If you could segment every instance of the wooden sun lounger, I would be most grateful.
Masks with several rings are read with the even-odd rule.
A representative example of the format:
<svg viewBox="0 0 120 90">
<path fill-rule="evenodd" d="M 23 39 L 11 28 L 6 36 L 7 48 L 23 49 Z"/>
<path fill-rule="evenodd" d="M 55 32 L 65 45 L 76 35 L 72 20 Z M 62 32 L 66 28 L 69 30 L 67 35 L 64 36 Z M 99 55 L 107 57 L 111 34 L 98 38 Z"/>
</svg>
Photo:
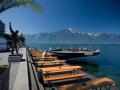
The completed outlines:
<svg viewBox="0 0 120 90">
<path fill-rule="evenodd" d="M 100 78 L 98 79 L 94 79 L 87 82 L 87 84 L 93 87 L 97 87 L 102 86 L 111 85 L 115 83 L 112 79 L 108 78 Z"/>
<path fill-rule="evenodd" d="M 45 65 L 43 66 L 48 65 L 63 65 L 65 61 L 66 60 L 55 60 L 51 61 L 39 61 L 34 63 L 39 66 L 40 65 L 42 66 Z"/>
<path fill-rule="evenodd" d="M 37 56 L 36 57 L 36 61 L 52 61 L 57 60 L 57 57 L 43 57 L 39 56 L 41 57 Z"/>
<path fill-rule="evenodd" d="M 42 57 L 42 54 L 36 53 L 38 54 L 32 54 L 33 57 Z"/>
<path fill-rule="evenodd" d="M 42 73 L 48 75 L 61 73 L 70 72 L 74 71 L 74 72 L 78 70 L 79 69 L 65 69 L 67 70 L 63 70 L 51 71 L 47 71 Z"/>
<path fill-rule="evenodd" d="M 87 76 L 87 74 L 83 73 L 81 74 L 77 74 L 64 76 L 58 76 L 50 78 L 43 78 L 44 80 L 45 85 L 46 84 L 50 82 L 51 81 L 56 81 L 60 80 L 69 79 L 76 78 L 77 79 L 81 77 L 81 78 Z"/>
<path fill-rule="evenodd" d="M 35 57 L 42 57 L 43 56 L 43 52 L 41 51 L 31 51 L 32 56 Z"/>
<path fill-rule="evenodd" d="M 104 90 L 111 90 L 110 88 L 111 88 L 112 85 L 115 86 L 115 82 L 112 79 L 109 78 L 98 78 L 98 79 L 93 79 L 87 82 L 85 84 L 84 86 L 81 87 L 82 88 L 82 90 L 89 90 L 89 89 L 94 89 L 97 90 L 98 88 L 101 90 L 104 88 Z M 115 88 L 115 87 L 114 88 Z M 112 89 L 113 90 L 113 89 Z M 116 89 L 115 90 L 116 90 Z"/>
<path fill-rule="evenodd" d="M 64 64 L 60 63 L 42 63 L 40 64 L 36 64 L 37 67 L 41 66 L 42 67 L 55 66 L 59 66 Z"/>
<path fill-rule="evenodd" d="M 47 74 L 47 75 L 61 73 L 70 72 L 74 71 L 74 73 L 81 69 L 83 67 L 77 66 L 60 66 L 58 67 L 57 65 L 56 67 L 42 68 L 38 68 L 38 70 L 42 70 L 43 74 Z"/>
<path fill-rule="evenodd" d="M 62 65 L 65 63 L 61 62 L 41 62 L 39 63 L 35 63 L 39 66 L 40 65 L 60 65 L 58 64 Z"/>
<path fill-rule="evenodd" d="M 75 83 L 63 85 L 58 88 L 58 90 L 118 90 L 116 86 L 114 85 L 114 81 L 108 78 L 101 78 L 97 79 L 93 79 L 82 83 Z M 101 83 L 102 83 L 102 85 L 98 85 Z M 107 86 L 106 84 L 107 81 Z M 94 82 L 94 87 L 93 85 Z"/>
<path fill-rule="evenodd" d="M 32 53 L 42 53 L 42 51 L 36 50 L 31 50 Z"/>
<path fill-rule="evenodd" d="M 47 63 L 64 63 L 66 61 L 64 60 L 55 60 L 51 61 L 39 61 L 35 62 L 36 64 Z"/>
<path fill-rule="evenodd" d="M 46 71 L 50 72 L 48 71 L 54 71 L 65 70 L 69 70 L 73 69 L 71 70 L 76 69 L 81 69 L 83 67 L 79 66 L 55 66 L 57 67 L 52 67 L 42 68 L 38 68 L 38 70 L 42 70 L 44 72 L 48 72 Z"/>
<path fill-rule="evenodd" d="M 54 60 L 58 58 L 56 57 L 38 57 L 38 59 L 54 59 Z"/>
<path fill-rule="evenodd" d="M 67 61 L 63 60 L 55 60 L 50 62 L 57 63 L 65 63 Z"/>
</svg>

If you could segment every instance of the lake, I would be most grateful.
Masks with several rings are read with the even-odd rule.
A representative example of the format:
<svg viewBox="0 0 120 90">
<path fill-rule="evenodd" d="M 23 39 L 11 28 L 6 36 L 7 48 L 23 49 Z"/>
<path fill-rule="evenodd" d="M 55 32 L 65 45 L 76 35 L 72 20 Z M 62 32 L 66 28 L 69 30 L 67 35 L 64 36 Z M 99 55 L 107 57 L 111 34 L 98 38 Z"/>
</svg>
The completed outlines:
<svg viewBox="0 0 120 90">
<path fill-rule="evenodd" d="M 81 61 L 86 61 L 90 63 L 97 64 L 99 67 L 99 73 L 95 74 L 92 75 L 95 75 L 97 77 L 107 77 L 111 78 L 116 81 L 119 86 L 120 86 L 120 45 L 118 44 L 105 44 L 95 45 L 81 44 L 83 45 L 79 44 L 33 44 L 35 45 L 30 44 L 29 46 L 38 48 L 44 50 L 49 50 L 49 48 L 55 49 L 58 48 L 66 49 L 71 48 L 81 48 L 81 47 L 83 48 L 84 47 L 92 49 L 95 48 L 99 48 L 101 52 L 102 53 L 98 56 L 83 57 L 78 59 L 76 59 L 74 60 Z M 78 64 L 80 63 L 75 63 Z"/>
</svg>

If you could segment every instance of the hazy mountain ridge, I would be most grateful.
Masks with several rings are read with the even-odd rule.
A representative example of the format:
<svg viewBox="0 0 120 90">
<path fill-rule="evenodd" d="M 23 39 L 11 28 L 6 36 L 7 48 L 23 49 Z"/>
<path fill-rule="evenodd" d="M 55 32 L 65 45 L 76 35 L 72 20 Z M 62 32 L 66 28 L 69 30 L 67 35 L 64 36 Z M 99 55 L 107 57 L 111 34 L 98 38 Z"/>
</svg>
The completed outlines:
<svg viewBox="0 0 120 90">
<path fill-rule="evenodd" d="M 58 43 L 65 44 L 120 44 L 120 34 L 116 34 L 102 33 L 96 33 L 92 32 L 88 33 L 83 32 L 79 32 L 70 28 L 69 29 L 65 29 L 60 31 L 48 33 L 40 33 L 32 35 L 25 35 L 26 41 L 28 43 L 56 43 L 60 44 Z"/>
</svg>

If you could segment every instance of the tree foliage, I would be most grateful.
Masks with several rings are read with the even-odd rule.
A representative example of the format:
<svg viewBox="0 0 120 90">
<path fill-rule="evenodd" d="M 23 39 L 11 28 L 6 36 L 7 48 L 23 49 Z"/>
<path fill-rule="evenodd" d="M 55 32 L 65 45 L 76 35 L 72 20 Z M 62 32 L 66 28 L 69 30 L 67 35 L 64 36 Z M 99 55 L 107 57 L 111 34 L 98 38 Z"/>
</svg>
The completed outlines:
<svg viewBox="0 0 120 90">
<path fill-rule="evenodd" d="M 22 34 L 18 35 L 17 39 L 18 39 L 17 43 L 24 45 L 25 45 L 25 38 L 23 34 L 21 33 Z M 4 38 L 6 38 L 7 42 L 8 45 L 11 46 L 12 46 L 12 38 L 11 34 L 4 34 Z"/>
<path fill-rule="evenodd" d="M 25 43 L 25 38 L 22 33 L 18 36 L 19 42 Z"/>
<path fill-rule="evenodd" d="M 42 6 L 35 1 L 37 0 L 0 0 L 0 13 L 4 12 L 4 11 L 13 7 L 26 6 L 24 7 L 28 6 L 32 7 L 32 9 L 38 12 L 42 12 L 43 10 Z"/>
</svg>

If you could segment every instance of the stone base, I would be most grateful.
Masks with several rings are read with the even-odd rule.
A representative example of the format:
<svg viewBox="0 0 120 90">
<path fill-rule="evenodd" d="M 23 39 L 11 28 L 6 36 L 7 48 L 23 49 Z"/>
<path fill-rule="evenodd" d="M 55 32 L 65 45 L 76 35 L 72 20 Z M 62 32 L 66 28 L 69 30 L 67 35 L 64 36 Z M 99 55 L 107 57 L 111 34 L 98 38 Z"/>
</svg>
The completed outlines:
<svg viewBox="0 0 120 90">
<path fill-rule="evenodd" d="M 20 62 L 21 60 L 22 55 L 20 54 L 11 54 L 10 56 L 9 54 L 8 61 L 9 62 Z"/>
</svg>

